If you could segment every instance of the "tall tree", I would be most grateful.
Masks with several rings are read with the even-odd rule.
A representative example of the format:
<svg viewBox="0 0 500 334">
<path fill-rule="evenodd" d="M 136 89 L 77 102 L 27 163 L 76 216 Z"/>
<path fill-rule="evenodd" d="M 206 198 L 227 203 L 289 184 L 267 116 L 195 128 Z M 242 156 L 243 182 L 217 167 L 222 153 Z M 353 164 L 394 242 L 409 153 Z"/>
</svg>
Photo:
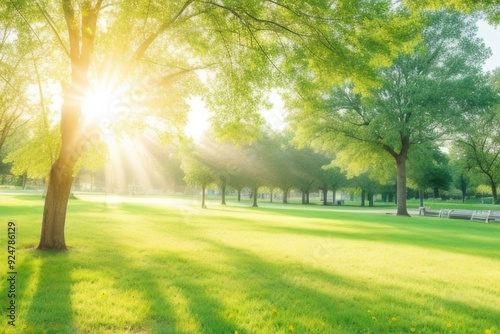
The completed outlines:
<svg viewBox="0 0 500 334">
<path fill-rule="evenodd" d="M 474 125 L 460 129 L 455 148 L 458 149 L 457 153 L 463 156 L 468 165 L 472 166 L 483 175 L 485 176 L 490 186 L 494 201 L 494 203 L 498 203 L 498 195 L 497 190 L 500 180 L 500 103 L 498 103 L 492 108 L 488 109 L 486 113 L 475 115 L 469 119 L 469 124 Z M 497 93 L 500 92 L 500 70 L 496 70 L 490 76 L 490 82 Z"/>
<path fill-rule="evenodd" d="M 406 165 L 409 151 L 412 146 L 434 142 L 466 123 L 469 115 L 477 113 L 483 106 L 493 103 L 493 93 L 482 74 L 481 65 L 489 54 L 483 43 L 477 39 L 473 17 L 465 17 L 459 13 L 441 11 L 427 13 L 428 25 L 424 30 L 422 42 L 417 45 L 411 54 L 400 54 L 390 66 L 380 70 L 381 79 L 380 88 L 372 90 L 369 94 L 362 95 L 354 84 L 348 83 L 344 87 L 336 88 L 325 86 L 314 94 L 294 101 L 302 108 L 293 114 L 292 120 L 302 141 L 312 141 L 323 145 L 327 144 L 336 151 L 368 147 L 375 152 L 382 152 L 393 159 L 397 173 L 397 215 L 408 216 L 406 201 Z"/>
<path fill-rule="evenodd" d="M 202 197 L 201 208 L 207 208 L 205 199 L 206 197 L 206 190 L 208 186 L 216 181 L 216 175 L 213 169 L 203 161 L 203 156 L 198 152 L 194 150 L 190 150 L 185 152 L 182 156 L 182 160 L 181 167 L 184 172 L 184 181 L 189 185 L 200 187 L 202 192 Z"/>
</svg>

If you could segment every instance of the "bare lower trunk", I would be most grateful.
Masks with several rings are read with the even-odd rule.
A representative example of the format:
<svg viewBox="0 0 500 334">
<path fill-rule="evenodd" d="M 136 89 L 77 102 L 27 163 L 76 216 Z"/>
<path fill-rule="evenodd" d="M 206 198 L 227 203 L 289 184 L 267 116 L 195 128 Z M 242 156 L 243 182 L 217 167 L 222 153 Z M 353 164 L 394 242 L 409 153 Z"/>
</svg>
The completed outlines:
<svg viewBox="0 0 500 334">
<path fill-rule="evenodd" d="M 257 200 L 258 192 L 258 188 L 256 185 L 253 189 L 253 207 L 258 207 Z"/>
<path fill-rule="evenodd" d="M 497 183 L 492 179 L 494 178 L 490 177 L 490 184 L 492 192 L 493 202 L 493 204 L 497 204 L 498 202 L 497 187 Z"/>
<path fill-rule="evenodd" d="M 397 216 L 410 216 L 407 210 L 407 203 L 406 199 L 407 195 L 406 178 L 406 156 L 399 156 L 396 158 L 397 170 Z"/>
<path fill-rule="evenodd" d="M 206 194 L 205 196 L 206 191 L 206 187 L 204 185 L 202 188 L 202 203 L 201 207 L 204 209 L 208 208 L 207 207 L 205 203 Z"/>
<path fill-rule="evenodd" d="M 325 189 L 322 189 L 323 197 L 323 205 L 327 206 L 326 205 L 328 204 L 327 197 L 328 193 L 328 189 L 327 188 L 323 188 Z"/>
<path fill-rule="evenodd" d="M 424 207 L 424 189 L 420 188 L 419 191 L 419 205 L 420 207 Z"/>
<path fill-rule="evenodd" d="M 370 192 L 368 192 L 367 196 L 369 204 L 369 207 L 374 207 L 374 194 Z"/>
<path fill-rule="evenodd" d="M 288 203 L 288 189 L 284 189 L 283 192 L 283 203 L 286 204 Z"/>
<path fill-rule="evenodd" d="M 66 250 L 65 237 L 65 223 L 67 207 L 73 181 L 72 168 L 62 166 L 57 163 L 53 165 L 50 174 L 50 180 L 48 186 L 45 202 L 40 241 L 37 249 Z"/>
<path fill-rule="evenodd" d="M 221 203 L 222 205 L 226 205 L 226 199 L 225 201 L 226 193 L 226 184 L 224 183 L 221 187 Z"/>
</svg>

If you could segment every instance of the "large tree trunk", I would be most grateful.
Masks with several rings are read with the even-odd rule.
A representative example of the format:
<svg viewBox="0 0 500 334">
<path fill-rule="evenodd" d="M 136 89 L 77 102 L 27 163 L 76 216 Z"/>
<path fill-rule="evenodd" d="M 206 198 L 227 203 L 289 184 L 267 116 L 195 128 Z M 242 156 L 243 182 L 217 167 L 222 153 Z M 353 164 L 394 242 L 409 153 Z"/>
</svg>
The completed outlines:
<svg viewBox="0 0 500 334">
<path fill-rule="evenodd" d="M 397 172 L 397 216 L 410 216 L 407 210 L 407 203 L 406 199 L 407 195 L 406 176 L 406 154 L 401 154 L 396 158 Z"/>
<path fill-rule="evenodd" d="M 70 195 L 71 188 L 73 181 L 72 169 L 62 165 L 57 162 L 52 167 L 45 202 L 42 224 L 41 237 L 37 249 L 66 250 L 65 237 L 65 223 L 68 200 Z"/>
<path fill-rule="evenodd" d="M 419 205 L 420 207 L 424 207 L 424 190 L 425 189 L 421 188 L 419 190 Z"/>
</svg>

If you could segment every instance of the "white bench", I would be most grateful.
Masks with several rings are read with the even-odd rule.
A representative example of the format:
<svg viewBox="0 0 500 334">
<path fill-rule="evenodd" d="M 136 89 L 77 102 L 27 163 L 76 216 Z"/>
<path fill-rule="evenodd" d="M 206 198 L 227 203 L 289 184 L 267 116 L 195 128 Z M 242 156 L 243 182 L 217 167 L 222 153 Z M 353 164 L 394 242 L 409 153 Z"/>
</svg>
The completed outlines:
<svg viewBox="0 0 500 334">
<path fill-rule="evenodd" d="M 490 210 L 476 210 L 478 211 L 474 211 L 473 215 L 470 220 L 483 220 L 486 222 L 484 223 L 489 223 L 491 221 L 495 221 L 500 222 L 500 211 Z"/>
<path fill-rule="evenodd" d="M 454 219 L 467 219 L 472 221 L 475 220 L 480 220 L 486 223 L 493 221 L 500 222 L 500 211 L 494 210 L 471 210 L 455 209 L 449 210 L 445 209 L 437 210 L 431 210 L 430 207 L 419 207 L 419 215 L 429 216 L 434 217 Z"/>
</svg>

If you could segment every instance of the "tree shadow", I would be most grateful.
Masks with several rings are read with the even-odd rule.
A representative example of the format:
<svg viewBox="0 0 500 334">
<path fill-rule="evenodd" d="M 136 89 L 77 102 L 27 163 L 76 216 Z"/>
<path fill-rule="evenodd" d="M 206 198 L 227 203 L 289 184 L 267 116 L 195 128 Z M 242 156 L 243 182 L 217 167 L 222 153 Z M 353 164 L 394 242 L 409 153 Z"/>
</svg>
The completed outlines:
<svg viewBox="0 0 500 334">
<path fill-rule="evenodd" d="M 29 332 L 44 333 L 77 333 L 77 329 L 73 323 L 73 312 L 71 300 L 71 267 L 70 254 L 66 252 L 36 251 L 30 251 L 30 261 L 35 264 L 38 275 L 37 284 L 27 312 L 25 321 L 23 321 L 26 326 L 25 330 Z M 25 294 L 29 293 L 25 289 Z"/>
<path fill-rule="evenodd" d="M 280 263 L 271 262 L 250 251 L 234 247 L 219 241 L 200 239 L 226 255 L 232 265 L 233 277 L 247 278 L 246 285 L 242 280 L 240 288 L 244 289 L 246 300 L 255 300 L 265 306 L 262 311 L 271 317 L 282 311 L 287 311 L 283 318 L 277 317 L 270 326 L 274 326 L 273 331 L 284 330 L 291 323 L 295 324 L 295 329 L 305 332 L 341 332 L 354 327 L 359 328 L 359 333 L 376 332 L 392 333 L 407 332 L 409 328 L 401 327 L 391 321 L 391 317 L 415 318 L 411 312 L 417 309 L 427 316 L 419 317 L 419 323 L 415 322 L 415 326 L 430 332 L 438 333 L 448 331 L 443 325 L 447 319 L 445 313 L 451 314 L 456 322 L 460 322 L 463 329 L 469 332 L 482 332 L 484 324 L 494 325 L 500 317 L 500 310 L 497 303 L 479 306 L 482 317 L 478 316 L 478 308 L 477 301 L 466 301 L 456 292 L 448 297 L 436 296 L 426 291 L 424 282 L 416 280 L 408 282 L 401 278 L 401 282 L 385 283 L 371 281 L 371 277 L 357 278 L 315 268 L 309 263 L 286 262 Z M 500 293 L 493 288 L 486 293 L 493 299 L 500 300 Z M 394 305 L 394 310 L 377 308 L 381 301 L 386 305 Z M 372 315 L 384 319 L 386 324 L 373 322 Z M 405 295 L 404 299 L 397 298 L 393 291 L 398 291 L 398 295 Z"/>
<path fill-rule="evenodd" d="M 400 224 L 389 221 L 385 223 L 379 222 L 362 224 L 354 222 L 348 224 L 348 229 L 344 228 L 337 229 L 334 224 L 326 223 L 320 221 L 312 223 L 307 227 L 299 226 L 293 226 L 289 224 L 269 224 L 257 222 L 253 225 L 260 229 L 277 233 L 339 238 L 351 240 L 370 241 L 384 243 L 390 242 L 395 244 L 408 245 L 447 251 L 459 254 L 478 256 L 493 259 L 500 259 L 500 247 L 498 243 L 498 237 L 500 237 L 500 225 L 481 226 L 484 230 L 475 229 L 464 225 L 470 222 L 450 224 L 450 228 L 446 230 L 441 227 L 437 229 L 430 226 L 424 226 L 413 224 Z"/>
</svg>

